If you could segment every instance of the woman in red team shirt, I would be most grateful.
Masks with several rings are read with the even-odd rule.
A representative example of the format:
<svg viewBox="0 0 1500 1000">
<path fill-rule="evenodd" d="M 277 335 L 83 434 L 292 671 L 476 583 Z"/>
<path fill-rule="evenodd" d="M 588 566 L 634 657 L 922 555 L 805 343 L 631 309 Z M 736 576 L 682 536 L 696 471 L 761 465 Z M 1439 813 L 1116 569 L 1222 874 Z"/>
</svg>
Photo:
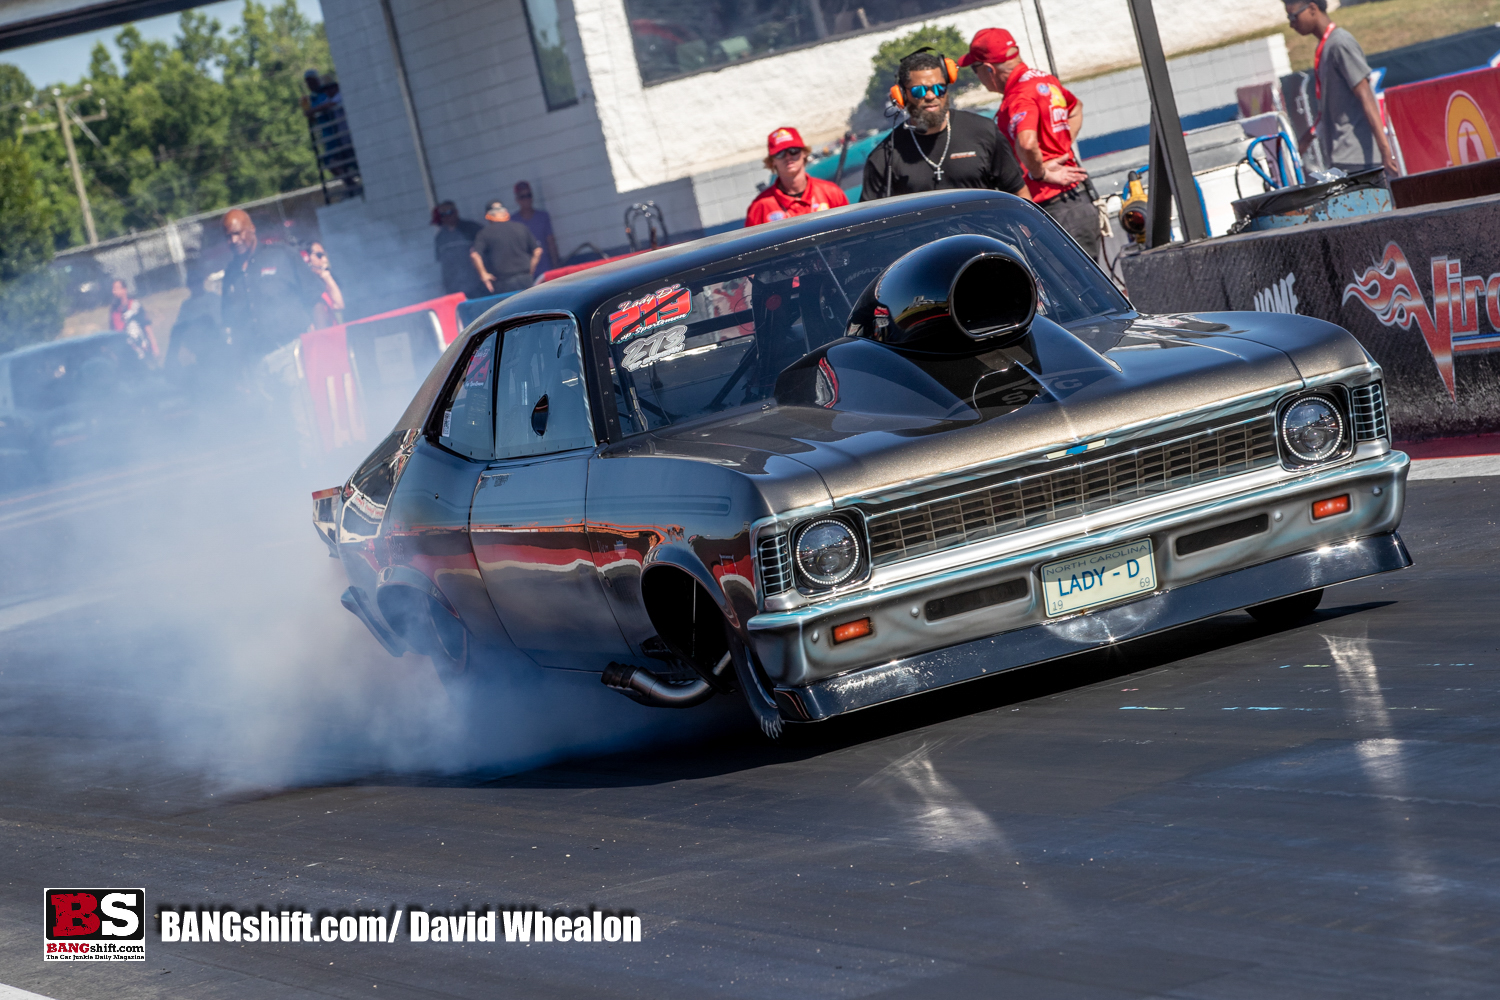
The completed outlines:
<svg viewBox="0 0 1500 1000">
<path fill-rule="evenodd" d="M 806 171 L 809 150 L 796 128 L 777 128 L 768 137 L 768 154 L 764 162 L 767 168 L 776 170 L 777 182 L 758 194 L 749 207 L 746 219 L 746 227 L 846 205 L 849 201 L 838 184 L 808 175 Z"/>
</svg>

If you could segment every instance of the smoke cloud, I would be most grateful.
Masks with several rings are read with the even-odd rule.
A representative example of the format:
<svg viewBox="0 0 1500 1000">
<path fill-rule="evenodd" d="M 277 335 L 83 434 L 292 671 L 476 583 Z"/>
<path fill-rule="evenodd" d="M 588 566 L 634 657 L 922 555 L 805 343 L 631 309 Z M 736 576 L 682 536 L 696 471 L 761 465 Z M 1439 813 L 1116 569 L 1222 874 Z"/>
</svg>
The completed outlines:
<svg viewBox="0 0 1500 1000">
<path fill-rule="evenodd" d="M 11 465 L 0 468 L 0 671 L 0 738 L 47 734 L 27 769 L 62 791 L 75 765 L 87 765 L 90 787 L 114 787 L 140 799 L 142 788 L 170 788 L 161 798 L 255 792 L 297 785 L 400 776 L 512 773 L 568 757 L 634 750 L 747 724 L 743 708 L 722 697 L 692 711 L 646 709 L 603 687 L 594 673 L 549 671 L 521 662 L 488 664 L 489 682 L 467 695 L 446 689 L 425 657 L 391 658 L 338 602 L 347 580 L 312 529 L 310 490 L 341 483 L 366 449 L 303 467 L 292 429 L 270 402 L 236 391 L 170 433 L 144 433 L 38 481 L 25 481 Z"/>
</svg>

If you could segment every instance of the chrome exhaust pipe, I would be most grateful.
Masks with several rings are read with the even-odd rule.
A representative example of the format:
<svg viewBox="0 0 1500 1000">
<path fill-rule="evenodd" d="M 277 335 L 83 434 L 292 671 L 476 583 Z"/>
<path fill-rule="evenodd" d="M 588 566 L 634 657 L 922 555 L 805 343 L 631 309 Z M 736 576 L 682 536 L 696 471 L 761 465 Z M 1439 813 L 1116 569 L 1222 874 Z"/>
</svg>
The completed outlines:
<svg viewBox="0 0 1500 1000">
<path fill-rule="evenodd" d="M 681 683 L 667 682 L 644 668 L 611 662 L 601 676 L 602 683 L 611 689 L 622 693 L 643 704 L 655 707 L 685 708 L 697 705 L 711 697 L 714 692 L 709 683 L 701 678 Z"/>
</svg>

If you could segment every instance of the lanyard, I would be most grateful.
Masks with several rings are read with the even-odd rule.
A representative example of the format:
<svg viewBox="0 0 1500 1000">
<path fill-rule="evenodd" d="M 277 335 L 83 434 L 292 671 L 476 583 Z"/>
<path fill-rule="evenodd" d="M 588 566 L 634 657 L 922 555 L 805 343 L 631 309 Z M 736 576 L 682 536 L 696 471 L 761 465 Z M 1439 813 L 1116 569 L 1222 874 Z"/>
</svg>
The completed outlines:
<svg viewBox="0 0 1500 1000">
<path fill-rule="evenodd" d="M 1323 34 L 1316 49 L 1314 63 L 1315 85 L 1315 97 L 1321 101 L 1321 72 L 1320 67 L 1322 54 L 1327 41 L 1332 32 L 1336 29 L 1337 25 L 1331 22 Z"/>
</svg>

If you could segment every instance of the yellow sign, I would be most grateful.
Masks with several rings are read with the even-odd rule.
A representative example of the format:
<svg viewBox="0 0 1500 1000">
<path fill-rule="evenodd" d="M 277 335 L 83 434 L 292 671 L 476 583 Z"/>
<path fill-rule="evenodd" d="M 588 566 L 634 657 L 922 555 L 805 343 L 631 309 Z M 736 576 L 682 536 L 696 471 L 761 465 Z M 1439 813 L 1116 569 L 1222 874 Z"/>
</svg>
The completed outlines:
<svg viewBox="0 0 1500 1000">
<path fill-rule="evenodd" d="M 1463 165 L 1497 157 L 1497 151 L 1494 138 L 1486 119 L 1477 104 L 1470 95 L 1463 91 L 1455 91 L 1450 95 L 1446 116 L 1446 133 L 1450 165 Z"/>
</svg>

